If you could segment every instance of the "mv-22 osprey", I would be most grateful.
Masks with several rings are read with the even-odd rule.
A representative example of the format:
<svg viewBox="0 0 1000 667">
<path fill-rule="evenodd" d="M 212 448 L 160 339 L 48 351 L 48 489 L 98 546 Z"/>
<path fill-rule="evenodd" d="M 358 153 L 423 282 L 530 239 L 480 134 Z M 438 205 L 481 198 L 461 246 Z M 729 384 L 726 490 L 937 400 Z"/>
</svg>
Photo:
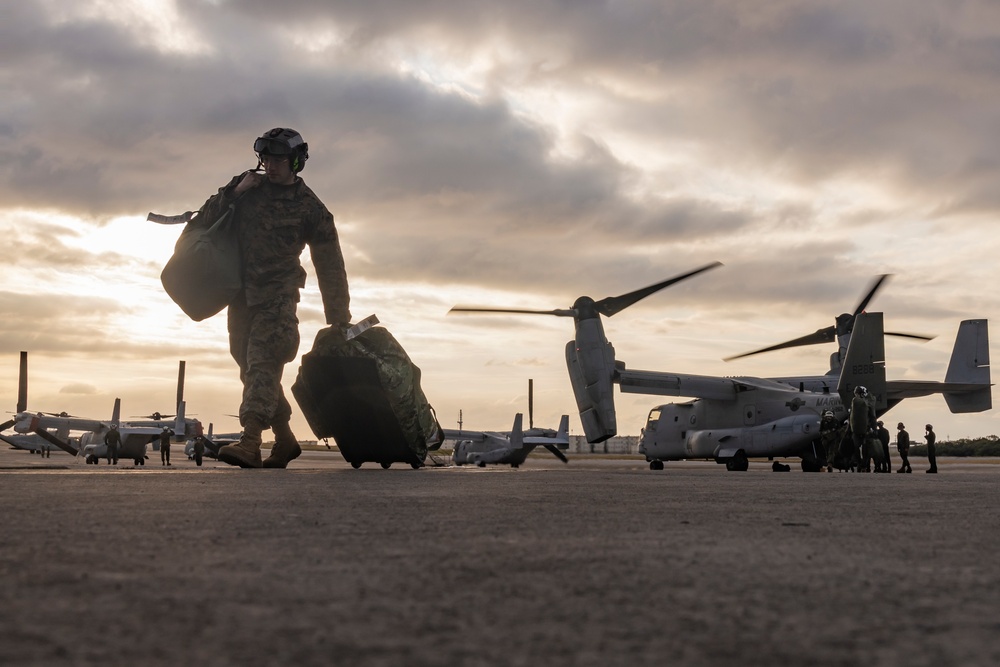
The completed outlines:
<svg viewBox="0 0 1000 667">
<path fill-rule="evenodd" d="M 185 404 L 182 398 L 185 361 L 179 362 L 178 387 L 178 413 L 174 420 L 157 413 L 148 416 L 147 420 L 122 423 L 121 418 L 120 399 L 116 398 L 110 420 L 104 420 L 76 417 L 61 413 L 60 414 L 27 411 L 27 352 L 22 351 L 20 360 L 17 409 L 14 418 L 0 425 L 0 432 L 12 426 L 15 432 L 24 436 L 31 435 L 76 457 L 80 457 L 89 464 L 97 464 L 106 454 L 105 437 L 113 425 L 120 431 L 121 443 L 117 458 L 131 460 L 137 465 L 145 465 L 147 445 L 158 437 L 164 428 L 172 429 L 174 440 L 182 440 L 187 437 L 201 434 L 203 428 L 198 420 L 184 417 Z M 70 432 L 83 432 L 77 437 L 69 437 Z"/>
<path fill-rule="evenodd" d="M 629 369 L 615 358 L 615 350 L 605 336 L 601 316 L 610 317 L 659 290 L 721 265 L 717 262 L 645 288 L 598 301 L 586 296 L 578 298 L 571 309 L 548 310 L 504 309 L 456 306 L 452 312 L 489 312 L 554 315 L 574 318 L 576 336 L 565 347 L 566 362 L 587 441 L 598 444 L 618 433 L 613 391 L 615 383 L 626 393 L 693 397 L 693 401 L 654 408 L 645 426 L 640 447 L 652 469 L 662 469 L 664 461 L 706 457 L 725 464 L 729 470 L 747 470 L 750 457 L 801 457 L 804 471 L 820 470 L 814 443 L 818 437 L 821 412 L 829 409 L 840 418 L 846 417 L 845 398 L 860 384 L 874 392 L 880 414 L 903 398 L 943 392 L 953 412 L 981 411 L 990 408 L 987 329 L 985 320 L 973 320 L 963 324 L 945 383 L 898 381 L 887 385 L 885 376 L 884 336 L 881 313 L 858 314 L 854 322 L 853 335 L 835 387 L 827 376 L 772 379 L 745 377 L 718 377 Z"/>
<path fill-rule="evenodd" d="M 528 391 L 529 423 L 528 431 L 523 429 L 523 413 L 516 413 L 511 432 L 472 431 L 462 429 L 461 416 L 458 430 L 443 429 L 444 440 L 456 441 L 452 459 L 456 465 L 473 464 L 483 468 L 488 464 L 502 464 L 517 468 L 526 461 L 529 454 L 536 448 L 540 446 L 546 449 L 564 463 L 569 461 L 559 448 L 569 446 L 568 433 L 569 415 L 562 415 L 558 430 L 534 427 L 533 418 L 533 380 L 529 379 Z"/>
</svg>

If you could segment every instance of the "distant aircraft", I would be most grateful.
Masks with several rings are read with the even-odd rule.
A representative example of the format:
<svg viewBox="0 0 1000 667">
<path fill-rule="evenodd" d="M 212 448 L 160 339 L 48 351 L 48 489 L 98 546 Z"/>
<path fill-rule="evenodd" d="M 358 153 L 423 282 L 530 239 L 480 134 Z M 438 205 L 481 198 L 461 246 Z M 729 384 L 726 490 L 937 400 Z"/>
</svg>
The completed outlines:
<svg viewBox="0 0 1000 667">
<path fill-rule="evenodd" d="M 0 441 L 5 442 L 15 449 L 26 450 L 33 454 L 42 454 L 50 452 L 55 446 L 43 437 L 35 434 L 13 435 L 5 435 L 0 432 Z M 69 436 L 69 432 L 65 430 L 57 430 L 54 435 L 71 446 L 78 447 L 79 445 L 78 439 Z"/>
<path fill-rule="evenodd" d="M 14 417 L 0 425 L 0 433 L 13 426 L 17 435 L 0 436 L 6 442 L 19 449 L 26 449 L 33 452 L 39 452 L 48 447 L 55 446 L 75 456 L 78 452 L 78 442 L 68 435 L 73 428 L 68 420 L 81 420 L 64 412 L 60 413 L 27 412 L 27 388 L 28 384 L 27 365 L 27 351 L 21 351 L 19 367 L 17 404 Z M 90 427 L 97 422 L 91 420 L 84 420 L 80 423 Z M 83 426 L 79 430 L 87 430 Z"/>
<path fill-rule="evenodd" d="M 189 459 L 194 459 L 194 454 L 195 442 L 198 437 L 202 437 L 204 441 L 204 455 L 213 458 L 218 458 L 218 450 L 223 446 L 239 441 L 242 432 L 230 433 L 213 434 L 213 424 L 210 422 L 207 434 L 192 437 L 187 440 L 185 444 L 184 453 Z"/>
<path fill-rule="evenodd" d="M 130 424 L 123 424 L 120 420 L 120 413 L 121 403 L 120 398 L 116 398 L 110 422 L 99 422 L 97 426 L 80 436 L 80 448 L 78 456 L 83 456 L 86 463 L 91 464 L 97 464 L 107 456 L 107 446 L 104 439 L 113 426 L 117 426 L 121 437 L 121 443 L 118 453 L 118 459 L 131 459 L 137 467 L 145 464 L 147 447 L 154 439 L 158 439 L 163 428 L 148 426 L 134 426 Z"/>
<path fill-rule="evenodd" d="M 517 413 L 510 433 L 443 429 L 445 440 L 457 441 L 454 449 L 453 460 L 456 465 L 471 464 L 483 467 L 487 464 L 506 464 L 516 468 L 523 464 L 528 456 L 536 447 L 542 446 L 565 463 L 569 461 L 558 446 L 568 446 L 568 415 L 562 415 L 558 432 L 547 429 L 530 429 L 526 432 L 522 428 L 523 413 Z"/>
<path fill-rule="evenodd" d="M 13 418 L 0 426 L 0 432 L 13 426 L 15 433 L 38 438 L 74 456 L 81 457 L 89 464 L 97 464 L 101 458 L 106 458 L 105 436 L 113 425 L 117 426 L 122 439 L 122 444 L 119 450 L 119 459 L 132 459 L 136 465 L 144 465 L 147 445 L 162 432 L 164 426 L 173 427 L 182 434 L 202 432 L 200 421 L 184 419 L 184 402 L 179 400 L 177 419 L 171 421 L 155 420 L 133 423 L 122 423 L 120 419 L 120 399 L 116 398 L 110 421 L 77 417 L 62 413 L 31 412 L 27 410 L 27 352 L 22 350 L 20 359 L 17 412 Z M 182 390 L 184 362 L 180 361 L 179 394 Z M 77 437 L 70 437 L 70 432 L 83 432 Z"/>
<path fill-rule="evenodd" d="M 55 445 L 44 436 L 34 433 L 7 435 L 0 434 L 0 439 L 17 449 L 27 450 L 32 453 L 48 453 Z M 26 413 L 27 393 L 27 352 L 21 351 L 19 371 L 18 397 L 15 414 Z M 74 448 L 78 446 L 78 441 L 70 436 L 69 428 L 61 427 L 56 429 L 50 434 L 61 442 L 65 442 Z M 6 430 L 17 422 L 17 418 L 0 425 L 0 431 Z M 62 413 L 41 413 L 56 417 L 72 417 L 63 411 Z"/>
<path fill-rule="evenodd" d="M 460 419 L 459 430 L 443 429 L 444 439 L 456 441 L 453 453 L 453 461 L 456 465 L 471 464 L 483 467 L 487 464 L 506 464 L 516 468 L 524 462 L 529 454 L 538 446 L 546 448 L 564 463 L 569 462 L 559 447 L 568 448 L 568 415 L 562 415 L 558 432 L 551 429 L 533 427 L 533 380 L 529 379 L 528 391 L 529 429 L 525 432 L 522 427 L 524 415 L 517 413 L 510 433 L 463 430 Z"/>
<path fill-rule="evenodd" d="M 171 432 L 173 442 L 185 442 L 203 433 L 203 427 L 200 420 L 185 416 L 186 403 L 183 399 L 186 362 L 182 360 L 179 362 L 176 399 L 176 415 L 162 414 L 158 411 L 145 415 L 129 419 L 128 426 L 133 427 L 168 428 Z M 153 451 L 159 451 L 159 438 L 153 441 Z"/>
</svg>

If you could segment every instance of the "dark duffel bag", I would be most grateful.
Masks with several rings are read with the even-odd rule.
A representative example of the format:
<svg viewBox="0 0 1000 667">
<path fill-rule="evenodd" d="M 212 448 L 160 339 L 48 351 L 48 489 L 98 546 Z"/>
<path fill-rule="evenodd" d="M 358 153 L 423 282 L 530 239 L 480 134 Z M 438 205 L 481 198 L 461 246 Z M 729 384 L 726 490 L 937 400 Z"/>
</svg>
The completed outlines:
<svg viewBox="0 0 1000 667">
<path fill-rule="evenodd" d="M 336 327 L 328 327 L 317 334 L 311 351 L 304 356 L 291 392 L 317 438 L 333 437 L 344 458 L 356 469 L 366 462 L 378 462 L 384 469 L 396 462 L 406 463 L 417 469 L 423 465 L 429 449 L 435 449 L 441 445 L 442 432 L 435 416 L 420 386 L 420 371 L 389 331 L 381 327 L 370 328 L 350 339 Z"/>
<path fill-rule="evenodd" d="M 234 201 L 215 223 L 206 228 L 189 222 L 182 231 L 175 245 L 174 253 L 161 271 L 161 281 L 166 292 L 177 305 L 194 321 L 201 321 L 218 313 L 227 307 L 242 287 L 242 264 Z"/>
</svg>

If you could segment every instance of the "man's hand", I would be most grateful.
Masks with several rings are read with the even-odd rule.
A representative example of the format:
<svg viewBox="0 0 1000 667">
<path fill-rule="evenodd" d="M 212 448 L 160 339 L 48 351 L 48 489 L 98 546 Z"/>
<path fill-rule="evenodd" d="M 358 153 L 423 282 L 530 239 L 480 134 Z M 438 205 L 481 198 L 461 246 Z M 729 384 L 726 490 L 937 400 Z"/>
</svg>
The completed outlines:
<svg viewBox="0 0 1000 667">
<path fill-rule="evenodd" d="M 248 190 L 258 186 L 262 183 L 265 177 L 262 173 L 252 170 L 246 172 L 234 190 L 234 194 L 237 196 L 241 195 Z"/>
</svg>

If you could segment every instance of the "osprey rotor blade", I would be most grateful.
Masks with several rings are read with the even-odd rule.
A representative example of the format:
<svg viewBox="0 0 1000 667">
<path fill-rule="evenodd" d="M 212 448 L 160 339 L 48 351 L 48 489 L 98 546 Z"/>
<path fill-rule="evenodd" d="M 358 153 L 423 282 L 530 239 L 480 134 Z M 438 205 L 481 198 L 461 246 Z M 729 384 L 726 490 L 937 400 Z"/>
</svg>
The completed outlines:
<svg viewBox="0 0 1000 667">
<path fill-rule="evenodd" d="M 1 432 L 9 428 L 14 425 L 17 421 L 16 419 L 12 419 L 8 421 L 3 423 L 0 427 L 0 432 Z"/>
<path fill-rule="evenodd" d="M 812 334 L 761 349 L 725 358 L 725 362 L 762 353 L 776 350 L 809 345 L 828 343 L 836 340 L 836 328 L 832 326 L 818 330 Z"/>
<path fill-rule="evenodd" d="M 801 346 L 830 343 L 836 340 L 838 336 L 851 334 L 857 316 L 864 311 L 877 293 L 891 276 L 891 274 L 883 274 L 876 277 L 870 285 L 855 309 L 853 313 L 843 313 L 835 318 L 836 324 L 799 338 L 762 349 L 725 358 L 725 362 L 765 352 Z"/>
<path fill-rule="evenodd" d="M 456 306 L 451 308 L 448 313 L 458 312 L 501 313 L 532 314 L 552 315 L 566 317 L 574 317 L 575 311 L 571 309 L 539 310 L 527 309 L 502 308 L 463 306 Z"/>
<path fill-rule="evenodd" d="M 853 313 L 855 317 L 866 309 L 868 304 L 886 281 L 892 274 L 882 274 L 875 279 L 868 291 L 856 308 Z"/>
<path fill-rule="evenodd" d="M 454 306 L 449 312 L 509 313 L 518 314 L 539 314 L 566 317 L 580 317 L 580 311 L 581 303 L 591 304 L 597 313 L 609 317 L 614 315 L 644 298 L 667 287 L 703 272 L 722 265 L 721 262 L 714 262 L 694 270 L 644 288 L 615 297 L 608 297 L 596 302 L 588 297 L 580 297 L 577 301 L 574 308 L 566 309 L 543 310 L 512 308 L 503 308 L 464 306 Z"/>
<path fill-rule="evenodd" d="M 932 336 L 917 334 L 901 332 L 885 332 L 885 335 L 890 336 L 901 337 L 925 341 L 933 340 L 936 336 Z"/>
<path fill-rule="evenodd" d="M 596 302 L 595 307 L 600 314 L 610 317 L 650 295 L 676 283 L 722 265 L 717 261 L 712 263 L 653 285 L 619 296 L 606 298 Z"/>
</svg>

